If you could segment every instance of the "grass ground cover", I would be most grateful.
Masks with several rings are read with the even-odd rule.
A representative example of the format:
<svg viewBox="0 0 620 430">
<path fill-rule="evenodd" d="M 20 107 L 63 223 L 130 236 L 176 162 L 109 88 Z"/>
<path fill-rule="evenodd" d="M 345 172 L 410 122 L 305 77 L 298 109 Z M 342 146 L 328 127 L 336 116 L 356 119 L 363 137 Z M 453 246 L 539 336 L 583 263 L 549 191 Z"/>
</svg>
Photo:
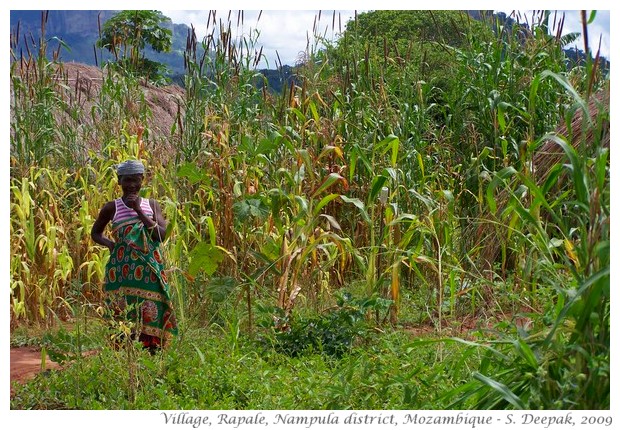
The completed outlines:
<svg viewBox="0 0 620 430">
<path fill-rule="evenodd" d="M 231 38 L 209 41 L 216 55 L 199 59 L 189 53 L 184 88 L 166 92 L 112 64 L 106 64 L 83 92 L 80 77 L 64 74 L 69 67 L 54 59 L 16 57 L 11 65 L 11 341 L 16 344 L 37 343 L 50 359 L 71 363 L 66 370 L 43 375 L 18 390 L 10 405 L 15 409 L 271 409 L 435 409 L 452 408 L 587 409 L 610 408 L 610 191 L 609 76 L 600 71 L 596 57 L 568 69 L 561 38 L 533 29 L 526 40 L 516 27 L 481 31 L 457 12 L 437 15 L 445 32 L 460 24 L 457 43 L 433 40 L 432 65 L 450 64 L 450 74 L 418 67 L 419 61 L 404 61 L 408 47 L 355 36 L 313 54 L 312 60 L 296 66 L 296 79 L 279 95 L 257 84 L 257 75 L 235 58 Z M 159 198 L 170 227 L 163 249 L 182 333 L 164 354 L 152 356 L 130 344 L 117 351 L 107 346 L 110 333 L 98 318 L 103 312 L 103 273 L 110 252 L 94 246 L 88 235 L 98 208 L 117 195 L 114 164 L 127 158 L 144 159 L 149 174 L 143 196 Z M 548 29 L 550 14 L 540 13 L 539 29 Z M 81 358 L 81 350 L 99 348 L 95 357 Z M 27 336 L 27 327 L 42 326 L 41 335 Z M 165 117 L 170 120 L 164 131 L 152 124 Z M 411 328 L 431 328 L 422 336 L 411 336 Z M 189 35 L 188 50 L 198 43 Z M 58 331 L 59 321 L 72 324 Z"/>
<path fill-rule="evenodd" d="M 454 343 L 444 346 L 433 344 L 415 346 L 413 336 L 404 330 L 372 335 L 339 358 L 314 351 L 293 357 L 277 351 L 266 343 L 241 337 L 234 346 L 222 339 L 222 332 L 204 328 L 195 328 L 187 331 L 183 337 L 162 354 L 152 355 L 139 349 L 118 351 L 105 347 L 95 356 L 74 361 L 62 371 L 51 371 L 18 388 L 11 401 L 11 408 L 17 409 L 320 409 L 442 409 L 448 402 L 439 398 L 442 392 L 452 389 L 468 377 L 468 369 L 477 367 L 479 360 L 475 355 L 464 353 L 466 346 Z"/>
</svg>

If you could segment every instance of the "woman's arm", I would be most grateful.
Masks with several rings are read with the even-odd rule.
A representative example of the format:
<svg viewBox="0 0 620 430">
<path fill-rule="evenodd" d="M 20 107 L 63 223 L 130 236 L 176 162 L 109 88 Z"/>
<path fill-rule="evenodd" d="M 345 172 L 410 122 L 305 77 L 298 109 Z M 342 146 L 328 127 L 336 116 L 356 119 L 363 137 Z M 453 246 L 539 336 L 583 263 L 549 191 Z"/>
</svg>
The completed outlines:
<svg viewBox="0 0 620 430">
<path fill-rule="evenodd" d="M 114 242 L 103 235 L 104 230 L 106 226 L 112 219 L 115 213 L 115 205 L 114 200 L 105 204 L 100 211 L 98 216 L 93 225 L 91 231 L 91 237 L 94 242 L 98 244 L 106 247 L 112 251 L 115 245 Z"/>
<path fill-rule="evenodd" d="M 149 199 L 149 203 L 153 212 L 153 217 L 149 218 L 143 211 L 140 204 L 141 198 L 136 195 L 131 195 L 127 197 L 127 206 L 131 208 L 135 211 L 145 227 L 149 231 L 151 239 L 160 243 L 165 239 L 166 227 L 167 223 L 163 217 L 160 205 L 155 199 Z"/>
<path fill-rule="evenodd" d="M 167 223 L 163 216 L 160 204 L 154 199 L 149 199 L 149 203 L 153 211 L 153 220 L 156 224 L 150 228 L 151 234 L 151 238 L 156 241 L 161 242 L 165 239 L 166 235 L 166 231 Z"/>
</svg>

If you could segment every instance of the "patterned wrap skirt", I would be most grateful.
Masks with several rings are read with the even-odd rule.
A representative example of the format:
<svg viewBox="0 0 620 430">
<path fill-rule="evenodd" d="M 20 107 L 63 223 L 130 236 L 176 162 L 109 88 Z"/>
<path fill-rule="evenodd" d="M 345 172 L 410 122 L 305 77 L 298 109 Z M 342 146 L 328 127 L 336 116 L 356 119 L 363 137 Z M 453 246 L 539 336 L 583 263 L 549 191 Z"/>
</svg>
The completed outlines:
<svg viewBox="0 0 620 430">
<path fill-rule="evenodd" d="M 108 309 L 115 319 L 123 318 L 136 324 L 134 333 L 139 333 L 139 339 L 146 347 L 160 346 L 173 335 L 177 334 L 177 324 L 170 297 L 170 288 L 168 283 L 158 242 L 152 240 L 143 224 L 137 217 L 126 219 L 112 224 L 113 233 L 116 243 L 106 267 L 105 280 L 105 292 Z"/>
</svg>

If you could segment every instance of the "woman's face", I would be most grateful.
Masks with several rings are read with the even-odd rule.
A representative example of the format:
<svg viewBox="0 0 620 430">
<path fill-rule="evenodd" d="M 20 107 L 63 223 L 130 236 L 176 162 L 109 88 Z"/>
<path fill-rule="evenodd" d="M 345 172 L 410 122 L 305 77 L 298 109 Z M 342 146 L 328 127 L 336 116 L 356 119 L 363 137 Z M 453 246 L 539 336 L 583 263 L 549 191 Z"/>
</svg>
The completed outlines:
<svg viewBox="0 0 620 430">
<path fill-rule="evenodd" d="M 133 175 L 124 175 L 119 177 L 119 183 L 123 192 L 124 196 L 132 194 L 138 194 L 141 188 L 143 180 L 143 174 L 135 174 Z"/>
</svg>

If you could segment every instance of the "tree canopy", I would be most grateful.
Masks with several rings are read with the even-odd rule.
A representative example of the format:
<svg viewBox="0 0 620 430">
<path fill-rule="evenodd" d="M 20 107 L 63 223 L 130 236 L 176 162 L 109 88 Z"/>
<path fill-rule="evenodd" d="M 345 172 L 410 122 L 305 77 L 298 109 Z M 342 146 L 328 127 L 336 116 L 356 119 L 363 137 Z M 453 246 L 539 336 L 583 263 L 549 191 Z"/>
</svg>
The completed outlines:
<svg viewBox="0 0 620 430">
<path fill-rule="evenodd" d="M 338 42 L 337 50 L 344 58 L 352 54 L 396 59 L 401 63 L 415 64 L 420 70 L 420 79 L 430 80 L 447 76 L 453 63 L 454 48 L 461 48 L 470 43 L 471 37 L 486 38 L 492 34 L 491 28 L 483 22 L 474 19 L 465 11 L 445 10 L 379 10 L 359 14 L 355 19 L 348 22 L 342 36 Z"/>
<path fill-rule="evenodd" d="M 126 10 L 120 12 L 104 23 L 100 38 L 97 43 L 99 47 L 103 47 L 113 54 L 118 62 L 126 65 L 132 71 L 141 75 L 159 76 L 165 67 L 162 63 L 154 62 L 145 58 L 144 49 L 147 44 L 156 52 L 169 52 L 172 45 L 172 30 L 164 25 L 172 21 L 159 11 L 149 10 Z"/>
</svg>

